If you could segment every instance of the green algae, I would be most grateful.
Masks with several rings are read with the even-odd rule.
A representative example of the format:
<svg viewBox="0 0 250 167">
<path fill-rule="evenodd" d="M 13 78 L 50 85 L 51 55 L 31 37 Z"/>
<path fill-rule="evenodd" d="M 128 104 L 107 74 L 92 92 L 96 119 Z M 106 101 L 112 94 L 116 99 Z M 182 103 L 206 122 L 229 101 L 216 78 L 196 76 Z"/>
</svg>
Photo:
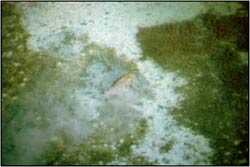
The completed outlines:
<svg viewBox="0 0 250 167">
<path fill-rule="evenodd" d="M 41 164 L 48 165 L 106 165 L 110 163 L 116 159 L 120 159 L 127 158 L 129 164 L 153 164 L 148 161 L 146 157 L 133 155 L 131 148 L 132 145 L 137 145 L 145 133 L 145 131 L 141 133 L 141 129 L 147 129 L 146 120 L 141 120 L 139 125 L 136 130 L 136 133 L 132 133 L 127 135 L 123 137 L 119 140 L 112 140 L 108 139 L 106 133 L 100 133 L 100 129 L 98 128 L 86 139 L 85 139 L 83 143 L 79 145 L 75 145 L 68 136 L 63 133 L 61 137 L 57 140 L 51 143 L 50 148 L 45 152 L 41 161 Z M 66 148 L 73 148 L 70 150 Z"/>
<path fill-rule="evenodd" d="M 2 5 L 3 12 L 2 29 L 2 42 L 3 40 L 2 49 L 2 90 L 3 96 L 2 100 L 3 104 L 3 114 L 6 107 L 7 106 L 15 101 L 19 98 L 19 94 L 24 91 L 29 90 L 36 78 L 40 73 L 42 69 L 51 65 L 47 63 L 49 62 L 53 63 L 57 60 L 45 53 L 37 53 L 29 49 L 26 44 L 29 35 L 24 29 L 21 24 L 20 15 L 20 10 L 16 7 L 15 3 L 9 3 L 3 2 Z"/>
<path fill-rule="evenodd" d="M 37 53 L 33 51 L 27 47 L 26 43 L 29 37 L 29 35 L 22 26 L 20 16 L 22 12 L 15 3 L 2 2 L 2 33 L 2 80 L 2 112 L 3 152 L 2 162 L 6 165 L 11 165 L 16 164 L 15 159 L 17 155 L 14 151 L 17 147 L 14 143 L 15 138 L 15 134 L 12 128 L 15 127 L 19 131 L 22 129 L 21 126 L 32 126 L 36 124 L 36 126 L 44 127 L 46 123 L 38 124 L 35 122 L 30 122 L 27 125 L 24 121 L 17 125 L 13 123 L 13 118 L 18 117 L 31 108 L 36 109 L 37 106 L 34 102 L 32 106 L 30 104 L 35 101 L 31 93 L 34 87 L 34 84 L 39 77 L 40 74 L 43 69 L 54 64 L 57 61 L 52 57 L 45 53 Z"/>
<path fill-rule="evenodd" d="M 177 89 L 177 91 L 184 93 L 186 99 L 181 104 L 181 108 L 175 109 L 171 112 L 175 117 L 179 124 L 192 128 L 196 133 L 204 135 L 210 139 L 212 148 L 215 150 L 215 154 L 212 158 L 213 164 L 220 165 L 244 165 L 248 164 L 248 103 L 248 67 L 247 54 L 244 54 L 246 61 L 242 61 L 240 54 L 242 52 L 248 52 L 248 13 L 242 8 L 235 15 L 223 16 L 218 16 L 211 13 L 203 14 L 198 16 L 192 20 L 167 24 L 151 27 L 141 28 L 137 36 L 143 50 L 143 59 L 152 59 L 169 71 L 173 71 L 188 79 L 189 82 L 187 86 Z"/>
<path fill-rule="evenodd" d="M 160 152 L 162 153 L 166 153 L 171 150 L 171 149 L 173 146 L 175 142 L 175 140 L 171 140 L 164 145 L 160 147 Z"/>
</svg>

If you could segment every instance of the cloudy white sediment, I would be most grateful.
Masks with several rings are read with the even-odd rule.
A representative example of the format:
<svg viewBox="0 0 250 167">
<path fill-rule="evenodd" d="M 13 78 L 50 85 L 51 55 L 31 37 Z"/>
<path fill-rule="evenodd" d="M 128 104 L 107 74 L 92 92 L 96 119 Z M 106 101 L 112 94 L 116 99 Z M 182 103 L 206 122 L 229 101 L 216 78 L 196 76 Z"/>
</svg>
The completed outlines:
<svg viewBox="0 0 250 167">
<path fill-rule="evenodd" d="M 122 92 L 122 96 L 115 99 L 107 97 L 103 94 L 118 77 L 131 71 L 105 58 L 105 54 L 100 53 L 98 61 L 93 61 L 87 65 L 87 76 L 82 76 L 79 80 L 78 86 L 73 83 L 69 83 L 66 93 L 59 93 L 63 91 L 63 82 L 68 83 L 67 78 L 59 78 L 62 80 L 56 88 L 58 92 L 52 96 L 52 100 L 53 106 L 47 114 L 49 124 L 48 129 L 41 132 L 41 134 L 39 129 L 33 139 L 40 138 L 39 136 L 47 135 L 49 139 L 42 139 L 35 144 L 39 145 L 48 142 L 47 140 L 58 140 L 58 136 L 54 135 L 61 130 L 66 131 L 76 145 L 80 144 L 95 128 L 101 125 L 105 129 L 116 128 L 119 133 L 111 135 L 110 140 L 121 141 L 122 136 L 134 132 L 133 128 L 128 127 L 125 125 L 132 125 L 137 126 L 138 120 L 143 118 L 147 119 L 148 129 L 146 134 L 139 144 L 132 147 L 132 151 L 134 155 L 142 155 L 148 157 L 149 161 L 159 164 L 177 164 L 181 165 L 196 164 L 210 164 L 209 158 L 212 154 L 212 150 L 209 146 L 209 140 L 203 136 L 195 134 L 189 129 L 178 125 L 169 112 L 171 108 L 180 107 L 180 101 L 185 100 L 183 95 L 174 91 L 178 87 L 185 86 L 187 80 L 178 76 L 177 74 L 164 70 L 157 64 L 151 60 L 142 61 L 138 59 L 142 56 L 142 51 L 136 39 L 136 34 L 140 27 L 151 26 L 165 23 L 190 19 L 198 14 L 204 7 L 199 3 L 144 3 L 112 2 L 98 3 L 94 2 L 82 3 L 68 3 L 37 3 L 33 7 L 28 3 L 22 3 L 20 7 L 24 10 L 23 25 L 31 35 L 28 44 L 30 48 L 36 51 L 47 51 L 54 55 L 63 59 L 72 59 L 71 62 L 86 54 L 84 50 L 86 45 L 92 42 L 102 47 L 114 48 L 119 57 L 125 56 L 133 62 L 137 67 L 139 71 L 135 74 L 142 79 L 135 83 L 135 87 Z M 79 67 L 70 65 L 65 64 L 58 64 L 64 73 L 66 65 L 68 73 L 77 71 Z M 172 146 L 168 152 L 161 152 L 160 148 L 170 141 L 174 141 Z M 123 163 L 127 164 L 126 160 L 123 160 L 118 158 L 109 164 Z M 146 93 L 138 89 L 141 84 L 145 84 Z M 27 139 L 24 136 L 30 132 L 30 128 L 24 129 L 24 133 L 22 139 Z M 62 94 L 67 104 L 61 102 L 57 100 Z M 82 80 L 84 84 L 84 88 L 79 86 Z M 71 112 L 67 111 L 70 106 Z M 26 157 L 32 156 L 27 153 Z M 92 52 L 97 51 L 93 48 Z M 118 121 L 120 124 L 114 124 Z M 94 121 L 96 125 L 91 124 Z M 46 106 L 51 103 L 47 102 Z M 22 118 L 23 121 L 27 119 Z"/>
</svg>

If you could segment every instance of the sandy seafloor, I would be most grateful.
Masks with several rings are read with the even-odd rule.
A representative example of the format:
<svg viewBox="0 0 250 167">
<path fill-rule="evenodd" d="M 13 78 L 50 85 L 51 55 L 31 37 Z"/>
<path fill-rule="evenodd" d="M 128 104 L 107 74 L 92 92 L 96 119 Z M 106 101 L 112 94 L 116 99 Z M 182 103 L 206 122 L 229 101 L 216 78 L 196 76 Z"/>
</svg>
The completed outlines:
<svg viewBox="0 0 250 167">
<path fill-rule="evenodd" d="M 91 134 L 97 133 L 96 128 L 100 127 L 105 135 L 102 146 L 97 146 L 93 143 L 88 145 L 89 148 L 110 148 L 114 151 L 125 141 L 125 136 L 129 135 L 131 140 L 137 135 L 135 130 L 139 125 L 139 120 L 146 120 L 147 124 L 145 133 L 137 143 L 130 146 L 131 151 L 128 155 L 118 154 L 105 164 L 116 165 L 126 165 L 131 163 L 128 156 L 143 156 L 150 162 L 157 165 L 180 165 L 211 164 L 210 158 L 213 154 L 213 150 L 210 146 L 208 138 L 194 132 L 190 129 L 178 124 L 169 111 L 173 108 L 181 107 L 180 101 L 187 100 L 184 94 L 178 93 L 174 90 L 188 83 L 187 79 L 179 76 L 175 73 L 163 69 L 154 60 L 141 60 L 142 51 L 136 37 L 140 27 L 146 27 L 190 19 L 203 12 L 209 10 L 206 6 L 198 2 L 183 3 L 179 2 L 149 3 L 142 2 L 130 3 L 111 2 L 99 3 L 95 2 L 73 3 L 67 2 L 53 3 L 42 2 L 33 4 L 27 3 L 18 4 L 23 11 L 22 22 L 23 26 L 30 35 L 26 45 L 36 52 L 46 52 L 57 58 L 58 73 L 63 73 L 63 77 L 47 83 L 53 84 L 54 93 L 50 95 L 39 93 L 42 88 L 37 86 L 33 91 L 37 93 L 35 102 L 45 99 L 42 103 L 44 108 L 43 113 L 38 113 L 32 107 L 14 118 L 12 131 L 17 136 L 13 143 L 16 147 L 10 155 L 14 155 L 10 160 L 15 164 L 40 164 L 39 159 L 49 148 L 51 143 L 62 142 L 59 132 L 63 131 L 70 139 L 70 144 L 65 143 L 65 152 L 77 150 L 80 145 L 91 139 Z M 132 82 L 132 87 L 117 91 L 116 97 L 106 95 L 105 93 L 117 79 L 127 73 L 136 73 L 136 79 Z M 101 51 L 95 48 L 85 49 L 90 45 L 96 45 L 103 49 L 113 48 L 116 54 L 116 60 L 111 60 Z M 70 79 L 72 74 L 76 73 L 81 66 L 86 66 L 86 73 L 77 76 L 73 82 Z M 29 123 L 30 119 L 38 121 L 42 120 L 47 122 L 46 126 Z M 126 64 L 133 64 L 138 68 L 135 72 L 125 68 Z M 81 62 L 89 55 L 95 55 L 94 59 L 85 63 Z M 168 143 L 172 146 L 165 152 L 160 149 Z M 83 162 L 86 155 L 81 153 L 76 155 Z M 46 84 L 46 75 L 40 86 L 46 85 L 48 90 L 50 85 Z M 64 100 L 58 100 L 62 96 Z M 103 164 L 101 160 L 98 164 Z"/>
</svg>

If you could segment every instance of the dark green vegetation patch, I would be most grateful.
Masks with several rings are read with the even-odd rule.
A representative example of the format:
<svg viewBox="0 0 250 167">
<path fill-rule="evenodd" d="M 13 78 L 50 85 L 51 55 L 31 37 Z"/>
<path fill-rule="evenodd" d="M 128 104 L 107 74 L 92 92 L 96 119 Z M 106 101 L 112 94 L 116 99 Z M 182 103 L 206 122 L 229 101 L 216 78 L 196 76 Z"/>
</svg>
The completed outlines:
<svg viewBox="0 0 250 167">
<path fill-rule="evenodd" d="M 219 16 L 209 13 L 200 15 L 189 21 L 171 23 L 153 27 L 141 28 L 137 36 L 143 50 L 144 59 L 152 59 L 166 69 L 174 71 L 188 79 L 189 84 L 177 91 L 186 93 L 186 99 L 182 103 L 181 108 L 175 109 L 172 112 L 180 124 L 190 127 L 197 133 L 204 135 L 211 139 L 211 146 L 215 149 L 215 154 L 213 158 L 213 163 L 217 165 L 245 165 L 249 163 L 248 154 L 249 150 L 248 139 L 248 44 L 248 11 L 245 5 L 235 15 L 225 16 Z"/>
<path fill-rule="evenodd" d="M 3 42 L 2 45 L 2 105 L 3 117 L 6 118 L 2 120 L 7 121 L 8 114 L 5 115 L 5 108 L 9 105 L 18 100 L 20 92 L 33 89 L 31 87 L 35 80 L 36 80 L 36 76 L 40 75 L 41 70 L 54 65 L 57 60 L 45 53 L 37 53 L 31 50 L 27 47 L 26 42 L 30 35 L 26 32 L 22 26 L 20 16 L 21 11 L 18 9 L 14 3 L 2 3 L 2 28 L 1 37 Z"/>
</svg>

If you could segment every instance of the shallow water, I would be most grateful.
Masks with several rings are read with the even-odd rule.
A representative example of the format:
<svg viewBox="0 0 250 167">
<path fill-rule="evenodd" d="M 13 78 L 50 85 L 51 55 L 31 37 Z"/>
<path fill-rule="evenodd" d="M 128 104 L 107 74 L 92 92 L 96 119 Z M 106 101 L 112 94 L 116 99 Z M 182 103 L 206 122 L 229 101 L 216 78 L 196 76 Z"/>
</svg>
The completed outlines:
<svg viewBox="0 0 250 167">
<path fill-rule="evenodd" d="M 204 4 L 196 2 L 188 3 L 119 3 L 115 2 L 97 3 L 44 3 L 22 3 L 15 5 L 20 12 L 20 25 L 30 35 L 24 43 L 28 51 L 33 53 L 35 62 L 43 64 L 39 69 L 36 76 L 28 76 L 32 81 L 17 94 L 9 98 L 5 105 L 3 120 L 6 115 L 3 132 L 3 163 L 8 164 L 33 164 L 76 165 L 107 164 L 112 165 L 127 164 L 184 165 L 194 165 L 211 164 L 214 151 L 210 143 L 210 138 L 188 127 L 178 123 L 170 110 L 182 108 L 182 102 L 189 100 L 185 93 L 176 90 L 187 86 L 190 82 L 190 78 L 170 69 L 166 69 L 152 59 L 143 60 L 143 51 L 137 39 L 137 35 L 141 28 L 149 27 L 192 19 L 196 16 L 209 10 Z M 134 76 L 128 84 L 124 81 L 118 89 L 113 85 L 123 76 L 129 74 Z M 239 7 L 236 3 L 234 8 L 226 8 L 224 15 L 228 15 Z M 6 48 L 4 58 L 8 59 L 12 48 Z M 9 93 L 11 89 L 15 89 L 15 83 L 14 86 L 6 89 L 5 95 Z M 16 52 L 22 56 L 16 60 L 26 59 L 22 52 Z M 223 7 L 227 4 L 220 4 L 216 11 L 220 11 L 219 6 Z M 29 68 L 21 63 L 20 67 Z M 47 56 L 38 56 L 43 53 Z M 10 63 L 6 59 L 5 64 Z"/>
</svg>

